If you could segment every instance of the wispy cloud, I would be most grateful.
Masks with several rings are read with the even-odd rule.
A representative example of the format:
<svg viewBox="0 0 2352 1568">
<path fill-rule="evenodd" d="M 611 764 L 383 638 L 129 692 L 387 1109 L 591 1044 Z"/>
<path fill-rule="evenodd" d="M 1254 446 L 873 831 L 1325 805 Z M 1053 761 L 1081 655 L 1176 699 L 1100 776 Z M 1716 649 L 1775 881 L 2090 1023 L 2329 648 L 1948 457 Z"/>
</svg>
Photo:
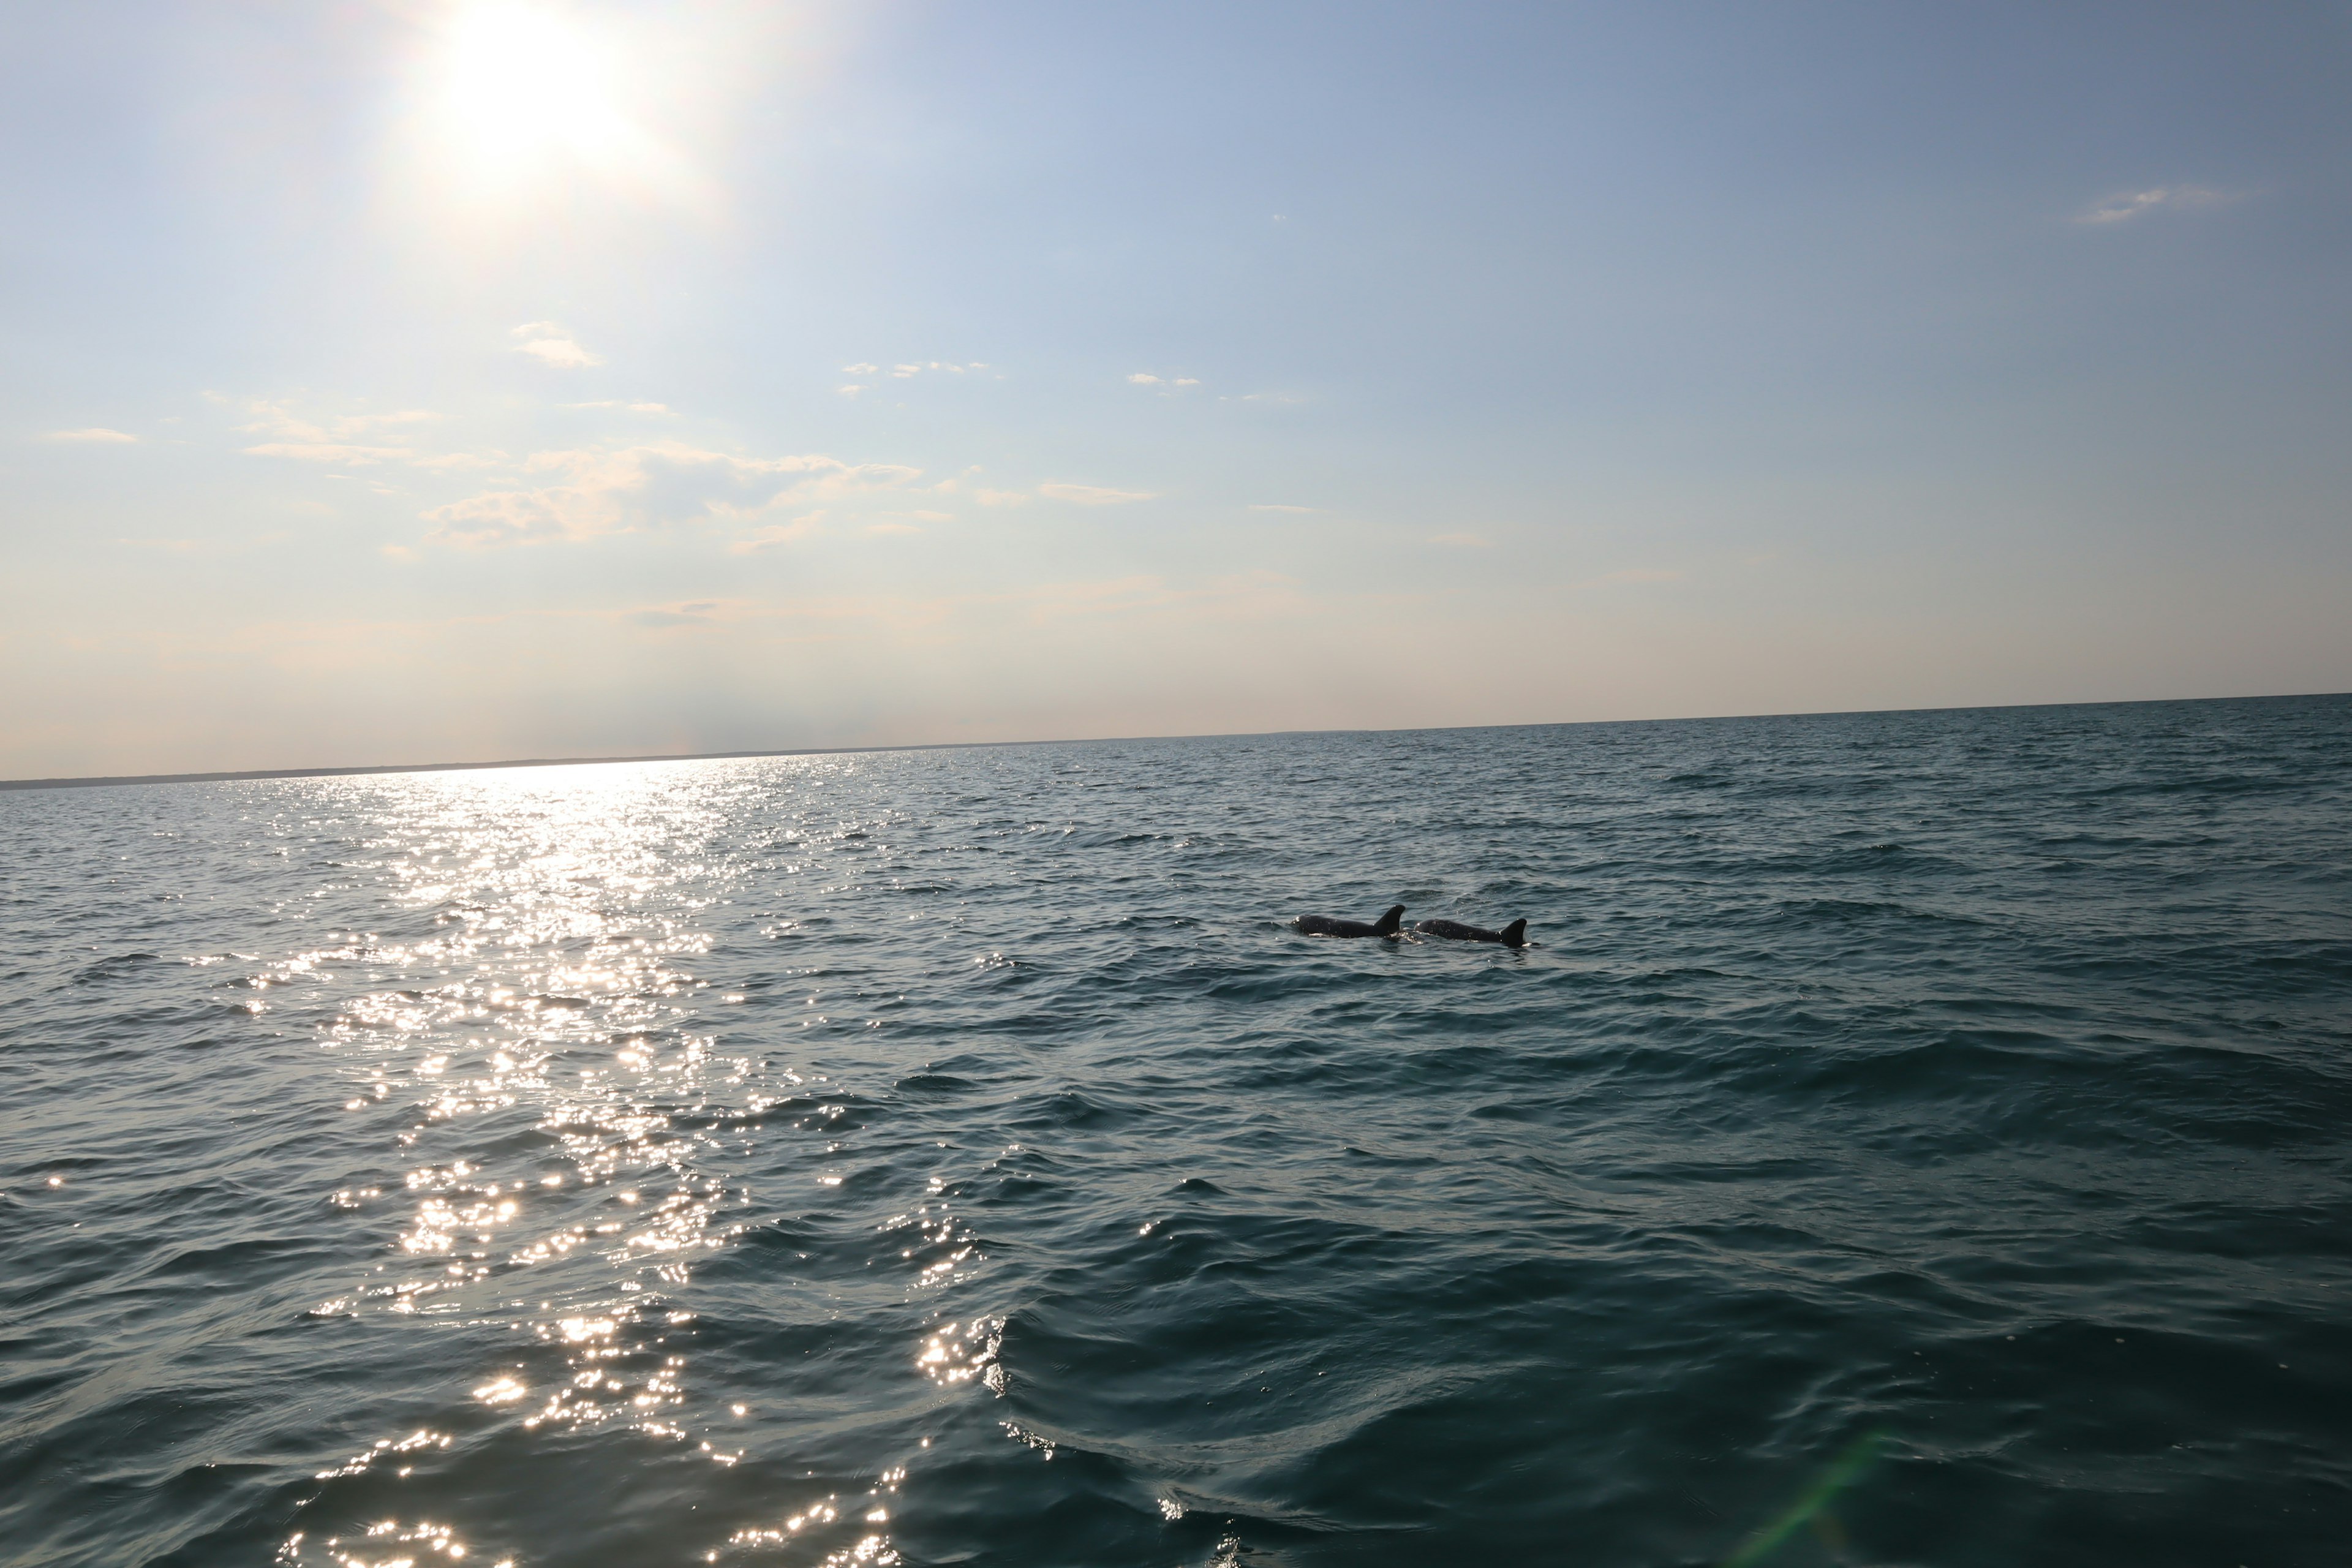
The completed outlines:
<svg viewBox="0 0 2352 1568">
<path fill-rule="evenodd" d="M 886 367 L 862 361 L 842 367 L 842 374 L 859 379 L 837 387 L 840 395 L 854 397 L 875 389 L 879 379 L 909 380 L 929 374 L 955 376 L 969 376 L 990 372 L 992 367 L 985 362 L 962 363 L 930 361 L 900 363 Z"/>
<path fill-rule="evenodd" d="M 2193 208 L 2221 205 L 2235 199 L 2230 194 L 2201 186 L 2174 185 L 2156 187 L 2108 196 L 2078 215 L 2078 221 L 2090 224 L 2117 224 L 2161 208 Z"/>
<path fill-rule="evenodd" d="M 827 513 L 820 510 L 809 512 L 788 522 L 765 526 L 744 534 L 728 544 L 729 554 L 749 555 L 810 537 L 821 531 Z"/>
<path fill-rule="evenodd" d="M 433 509 L 425 514 L 437 541 L 469 548 L 578 539 L 694 521 L 758 526 L 778 507 L 906 485 L 920 475 L 915 468 L 885 464 L 853 465 L 815 454 L 755 459 L 671 441 L 621 447 L 537 453 L 523 465 L 527 471 L 552 476 L 555 482 L 534 488 L 495 490 Z M 748 537 L 759 544 L 797 536 L 770 525 Z"/>
<path fill-rule="evenodd" d="M 558 406 L 576 410 L 599 410 L 614 409 L 645 415 L 664 416 L 674 416 L 676 412 L 664 404 L 654 402 L 610 399 L 563 404 Z"/>
<path fill-rule="evenodd" d="M 1128 382 L 1135 385 L 1170 389 L 1197 386 L 1201 384 L 1197 378 L 1186 377 L 1164 378 L 1156 374 L 1146 373 L 1133 373 L 1127 377 Z"/>
<path fill-rule="evenodd" d="M 242 448 L 247 455 L 279 458 L 345 467 L 366 467 L 387 461 L 409 461 L 419 456 L 412 448 L 322 442 L 271 442 Z"/>
<path fill-rule="evenodd" d="M 518 340 L 517 352 L 528 354 L 552 367 L 560 369 L 581 369 L 604 363 L 602 358 L 587 350 L 563 327 L 551 321 L 523 324 L 512 330 L 512 335 Z"/>
<path fill-rule="evenodd" d="M 1253 503 L 1248 507 L 1250 510 L 1291 514 L 1310 514 L 1318 512 L 1322 509 L 1298 505 L 1277 503 Z"/>
<path fill-rule="evenodd" d="M 254 421 L 238 427 L 242 432 L 276 437 L 242 449 L 248 455 L 320 463 L 341 467 L 364 467 L 388 462 L 403 462 L 427 468 L 484 467 L 490 459 L 462 454 L 432 456 L 407 446 L 388 444 L 402 438 L 403 433 L 437 421 L 442 416 L 433 411 L 414 409 L 310 417 L 282 401 L 258 400 L 248 405 Z"/>
<path fill-rule="evenodd" d="M 698 601 L 667 607 L 647 609 L 630 613 L 626 618 L 638 626 L 656 628 L 711 625 L 714 613 L 720 607 L 718 601 Z"/>
<path fill-rule="evenodd" d="M 1136 492 L 1095 486 L 1054 482 L 1037 486 L 1037 493 L 1047 498 L 1087 506 L 1118 505 L 1156 499 L 1157 492 Z"/>
<path fill-rule="evenodd" d="M 255 420 L 236 427 L 244 433 L 273 437 L 245 447 L 245 454 L 261 458 L 290 458 L 298 463 L 328 463 L 335 468 L 373 468 L 378 463 L 405 463 L 413 468 L 488 468 L 499 460 L 499 454 L 472 454 L 468 451 L 424 451 L 403 445 L 441 416 L 429 409 L 392 409 L 382 414 L 301 414 L 285 402 L 260 400 L 246 406 Z"/>
<path fill-rule="evenodd" d="M 141 438 L 134 435 L 106 427 L 89 427 L 79 429 L 51 431 L 44 434 L 37 438 L 46 442 L 66 444 L 137 444 Z"/>
<path fill-rule="evenodd" d="M 338 416 L 332 423 L 332 428 L 339 434 L 350 434 L 434 423 L 443 416 L 430 410 L 406 409 L 376 414 L 360 414 Z"/>
</svg>

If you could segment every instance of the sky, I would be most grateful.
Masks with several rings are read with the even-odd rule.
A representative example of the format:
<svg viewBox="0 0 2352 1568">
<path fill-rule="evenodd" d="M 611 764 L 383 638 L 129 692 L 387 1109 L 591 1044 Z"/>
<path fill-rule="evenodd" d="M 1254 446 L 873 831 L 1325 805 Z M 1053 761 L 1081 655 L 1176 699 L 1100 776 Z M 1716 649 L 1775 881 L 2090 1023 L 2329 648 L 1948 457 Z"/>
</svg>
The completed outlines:
<svg viewBox="0 0 2352 1568">
<path fill-rule="evenodd" d="M 2352 6 L 2121 5 L 748 4 L 82 0 L 0 8 L 0 778 L 2352 690 Z"/>
</svg>

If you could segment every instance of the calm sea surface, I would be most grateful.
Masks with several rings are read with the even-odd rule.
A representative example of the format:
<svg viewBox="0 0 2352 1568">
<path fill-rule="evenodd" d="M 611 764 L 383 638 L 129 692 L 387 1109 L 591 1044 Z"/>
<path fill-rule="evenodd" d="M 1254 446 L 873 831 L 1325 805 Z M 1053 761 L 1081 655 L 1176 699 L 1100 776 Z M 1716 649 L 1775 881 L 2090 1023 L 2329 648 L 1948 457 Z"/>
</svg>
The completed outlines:
<svg viewBox="0 0 2352 1568">
<path fill-rule="evenodd" d="M 0 795 L 0 1560 L 19 1565 L 1633 1564 L 2339 1565 L 2352 1542 L 2352 699 L 2332 698 L 1016 748 Z M 1525 915 L 1538 948 L 1307 939 L 1285 923 L 1307 910 L 1370 919 L 1392 903 L 1491 926 Z"/>
</svg>

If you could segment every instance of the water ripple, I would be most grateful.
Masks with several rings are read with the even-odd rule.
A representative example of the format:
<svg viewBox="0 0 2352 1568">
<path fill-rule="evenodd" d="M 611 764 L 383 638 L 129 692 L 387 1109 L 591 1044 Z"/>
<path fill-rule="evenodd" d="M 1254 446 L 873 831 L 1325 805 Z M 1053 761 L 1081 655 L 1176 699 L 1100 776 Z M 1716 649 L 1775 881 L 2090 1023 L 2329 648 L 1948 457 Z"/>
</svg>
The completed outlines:
<svg viewBox="0 0 2352 1568">
<path fill-rule="evenodd" d="M 2332 1562 L 2352 1490 L 2352 700 L 2312 700 L 1087 745 L 59 792 L 0 796 L 0 1046 L 11 1072 L 0 1158 L 1 1531 L 19 1564 L 1186 1563 L 1482 1561 L 2284 1563 Z M 1534 945 L 1314 941 L 1285 923 L 1305 910 L 1362 916 L 1402 899 L 1417 917 L 1530 921 Z"/>
</svg>

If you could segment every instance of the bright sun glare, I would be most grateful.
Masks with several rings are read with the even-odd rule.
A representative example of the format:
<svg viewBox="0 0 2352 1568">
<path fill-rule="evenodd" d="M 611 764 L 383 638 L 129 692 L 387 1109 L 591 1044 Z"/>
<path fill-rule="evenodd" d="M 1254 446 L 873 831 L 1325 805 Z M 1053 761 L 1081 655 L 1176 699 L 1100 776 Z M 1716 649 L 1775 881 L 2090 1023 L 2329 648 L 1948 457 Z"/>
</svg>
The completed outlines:
<svg viewBox="0 0 2352 1568">
<path fill-rule="evenodd" d="M 441 0 L 420 35 L 399 142 L 412 191 L 425 201 L 432 233 L 453 222 L 530 229 L 552 211 L 627 210 L 646 204 L 704 214 L 713 212 L 718 194 L 684 138 L 708 132 L 709 110 L 724 92 L 730 64 L 747 50 L 741 28 L 718 26 L 698 13 L 667 16 L 658 29 L 625 8 L 549 0 Z"/>
<path fill-rule="evenodd" d="M 618 107 L 615 61 L 592 37 L 545 7 L 490 3 L 467 7 L 453 19 L 445 62 L 443 108 L 446 132 L 480 173 L 518 174 L 559 158 L 601 167 L 629 160 L 639 152 L 637 132 Z"/>
</svg>

